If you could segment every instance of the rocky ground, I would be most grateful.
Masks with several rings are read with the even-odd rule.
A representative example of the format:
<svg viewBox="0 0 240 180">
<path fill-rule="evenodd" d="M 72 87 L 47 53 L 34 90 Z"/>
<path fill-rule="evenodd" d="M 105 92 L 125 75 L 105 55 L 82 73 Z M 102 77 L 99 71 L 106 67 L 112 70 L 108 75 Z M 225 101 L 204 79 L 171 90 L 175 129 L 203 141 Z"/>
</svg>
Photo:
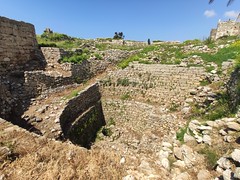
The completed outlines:
<svg viewBox="0 0 240 180">
<path fill-rule="evenodd" d="M 166 46 L 160 46 L 154 50 L 146 53 L 141 58 L 155 64 L 142 64 L 132 61 L 126 69 L 113 68 L 83 84 L 46 92 L 36 98 L 32 99 L 31 105 L 22 117 L 37 129 L 46 129 L 37 135 L 26 131 L 1 119 L 0 124 L 0 180 L 9 179 L 122 179 L 126 180 L 141 179 L 166 179 L 187 180 L 196 179 L 200 180 L 219 179 L 229 180 L 234 179 L 240 179 L 240 113 L 226 115 L 213 120 L 206 119 L 204 115 L 210 116 L 209 108 L 219 103 L 219 93 L 226 91 L 225 87 L 230 75 L 229 71 L 233 65 L 233 60 L 226 61 L 221 64 L 221 73 L 218 73 L 220 67 L 214 62 L 205 62 L 200 56 L 192 54 L 173 65 L 179 59 L 172 55 L 180 51 L 184 53 L 201 52 L 212 54 L 225 47 L 229 44 L 218 44 L 214 49 L 204 45 L 192 45 L 186 44 L 180 46 L 174 45 L 170 47 Z M 55 141 L 54 137 L 61 137 L 61 131 L 57 117 L 68 98 L 88 85 L 97 81 L 101 88 L 103 109 L 107 125 L 100 130 L 95 141 L 89 150 L 74 145 L 70 142 Z M 168 65 L 160 64 L 168 60 Z"/>
</svg>

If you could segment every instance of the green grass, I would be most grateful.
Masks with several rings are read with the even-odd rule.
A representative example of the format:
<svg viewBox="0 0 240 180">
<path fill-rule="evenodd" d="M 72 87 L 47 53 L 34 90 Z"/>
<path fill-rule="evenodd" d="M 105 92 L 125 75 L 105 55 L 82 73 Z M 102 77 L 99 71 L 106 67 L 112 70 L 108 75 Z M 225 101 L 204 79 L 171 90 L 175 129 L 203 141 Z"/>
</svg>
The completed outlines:
<svg viewBox="0 0 240 180">
<path fill-rule="evenodd" d="M 123 94 L 120 98 L 122 100 L 127 100 L 131 98 L 130 94 L 128 93 Z"/>
<path fill-rule="evenodd" d="M 221 93 L 223 94 L 219 94 L 219 97 L 216 104 L 214 105 L 210 105 L 208 108 L 207 113 L 205 113 L 204 118 L 210 120 L 214 120 L 212 121 L 225 117 L 232 116 L 233 112 L 232 112 L 230 107 L 229 104 L 230 97 L 225 93 Z"/>
<path fill-rule="evenodd" d="M 134 61 L 139 61 L 140 59 L 138 55 L 134 55 L 132 56 L 131 56 L 128 58 L 124 60 L 122 60 L 119 64 L 118 62 L 118 67 L 122 68 L 122 69 L 126 68 L 129 64 L 130 63 Z"/>
<path fill-rule="evenodd" d="M 202 41 L 198 39 L 193 39 L 195 40 L 187 40 L 182 43 L 185 45 L 201 45 L 202 43 Z"/>
<path fill-rule="evenodd" d="M 179 140 L 182 144 L 184 141 L 184 134 L 187 132 L 188 126 L 184 126 L 186 127 L 182 127 L 176 134 L 177 140 Z"/>
<path fill-rule="evenodd" d="M 74 97 L 78 96 L 79 91 L 77 90 L 73 90 L 70 94 L 65 97 L 67 99 L 72 99 Z"/>
<path fill-rule="evenodd" d="M 139 46 L 135 46 L 121 45 L 106 43 L 99 43 L 95 45 L 97 49 L 100 49 L 98 50 L 103 51 L 111 49 L 116 49 L 129 51 L 141 49 L 143 47 Z"/>
<path fill-rule="evenodd" d="M 199 150 L 198 153 L 202 154 L 203 155 L 204 155 L 207 165 L 207 168 L 210 170 L 214 169 L 214 168 L 216 164 L 216 163 L 220 157 L 216 151 L 212 148 L 208 146 L 205 146 L 205 147 Z"/>
<path fill-rule="evenodd" d="M 63 63 L 69 62 L 67 63 L 78 63 L 79 64 L 83 61 L 88 59 L 89 57 L 90 56 L 84 53 L 80 55 L 78 55 L 76 54 L 69 57 L 64 57 L 59 61 Z"/>
<path fill-rule="evenodd" d="M 116 123 L 112 117 L 111 116 L 107 124 L 108 126 L 115 125 L 116 125 Z"/>
<path fill-rule="evenodd" d="M 205 62 L 215 62 L 219 67 L 225 61 L 229 60 L 230 59 L 236 59 L 238 57 L 240 50 L 240 44 L 236 44 L 235 46 L 234 44 L 230 46 L 220 49 L 217 53 L 213 54 L 205 53 L 193 53 L 193 55 L 197 55 L 201 57 Z"/>
<path fill-rule="evenodd" d="M 101 60 L 103 59 L 102 55 L 101 55 L 97 53 L 94 54 L 94 55 L 96 59 Z"/>
<path fill-rule="evenodd" d="M 229 103 L 230 98 L 225 91 L 221 93 L 218 93 L 218 95 L 216 103 L 210 104 L 205 103 L 206 107 L 204 109 L 197 104 L 192 105 L 191 116 L 192 118 L 196 118 L 204 120 L 210 120 L 212 121 L 223 118 L 224 117 L 229 117 L 233 116 L 233 112 L 234 113 Z"/>
<path fill-rule="evenodd" d="M 210 84 L 211 83 L 207 80 L 203 80 L 201 81 L 200 82 L 200 86 L 206 86 Z"/>
</svg>

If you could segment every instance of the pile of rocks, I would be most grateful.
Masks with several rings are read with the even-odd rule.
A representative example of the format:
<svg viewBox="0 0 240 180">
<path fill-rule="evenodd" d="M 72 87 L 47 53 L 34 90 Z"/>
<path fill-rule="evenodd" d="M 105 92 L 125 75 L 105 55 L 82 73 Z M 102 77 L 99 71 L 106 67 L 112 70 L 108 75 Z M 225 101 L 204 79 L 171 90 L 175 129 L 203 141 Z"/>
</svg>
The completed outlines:
<svg viewBox="0 0 240 180">
<path fill-rule="evenodd" d="M 225 179 L 223 180 L 240 179 L 240 151 L 239 146 L 240 118 L 225 118 L 214 121 L 207 121 L 203 123 L 197 120 L 191 120 L 188 126 L 186 132 L 184 135 L 184 145 L 177 140 L 175 136 L 167 141 L 163 141 L 161 149 L 157 154 L 159 158 L 158 163 L 160 165 L 167 170 L 171 172 L 172 176 L 172 179 L 189 179 L 196 178 L 199 180 L 206 179 L 213 179 L 214 176 L 217 179 Z M 208 147 L 214 149 L 215 144 L 222 144 L 223 149 L 227 147 L 227 151 L 217 160 L 215 164 L 214 169 L 209 170 L 206 165 L 206 160 L 203 154 L 199 153 L 199 149 L 201 149 L 203 144 L 205 144 L 205 148 Z"/>
</svg>

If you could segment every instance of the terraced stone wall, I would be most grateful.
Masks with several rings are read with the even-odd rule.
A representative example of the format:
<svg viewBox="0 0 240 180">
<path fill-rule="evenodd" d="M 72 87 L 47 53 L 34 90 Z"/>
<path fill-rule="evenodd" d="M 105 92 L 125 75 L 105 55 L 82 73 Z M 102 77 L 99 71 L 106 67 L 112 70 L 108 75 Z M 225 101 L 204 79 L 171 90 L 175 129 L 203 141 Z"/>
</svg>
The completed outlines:
<svg viewBox="0 0 240 180">
<path fill-rule="evenodd" d="M 200 67 L 182 67 L 175 65 L 170 65 L 152 64 L 148 65 L 142 64 L 131 64 L 128 68 L 110 73 L 108 77 L 101 82 L 104 90 L 102 91 L 108 96 L 112 97 L 119 96 L 123 99 L 127 98 L 132 99 L 136 99 L 142 101 L 147 101 L 153 103 L 159 103 L 163 105 L 168 105 L 171 103 L 178 104 L 186 99 L 190 94 L 190 90 L 200 85 L 200 81 L 205 78 L 205 69 Z"/>
<path fill-rule="evenodd" d="M 99 91 L 99 84 L 95 84 L 82 91 L 74 98 L 70 100 L 64 109 L 60 117 L 60 124 L 65 138 L 69 138 L 73 143 L 81 145 L 85 147 L 89 147 L 91 143 L 95 139 L 97 131 L 104 125 L 105 125 L 105 121 L 102 108 L 101 99 L 101 95 Z"/>
</svg>

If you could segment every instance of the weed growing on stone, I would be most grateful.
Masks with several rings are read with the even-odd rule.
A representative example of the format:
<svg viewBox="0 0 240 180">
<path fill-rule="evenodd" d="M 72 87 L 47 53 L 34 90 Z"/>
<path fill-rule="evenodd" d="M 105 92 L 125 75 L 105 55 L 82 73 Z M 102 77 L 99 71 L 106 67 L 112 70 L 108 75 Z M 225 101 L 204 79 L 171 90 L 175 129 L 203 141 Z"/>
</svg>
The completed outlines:
<svg viewBox="0 0 240 180">
<path fill-rule="evenodd" d="M 72 93 L 67 96 L 66 95 L 66 99 L 72 99 L 72 98 L 77 96 L 79 91 L 77 90 L 75 90 L 71 92 Z"/>
<path fill-rule="evenodd" d="M 203 147 L 205 148 L 200 149 L 198 153 L 199 153 L 205 156 L 206 161 L 207 165 L 207 167 L 210 171 L 211 170 L 215 167 L 216 163 L 220 156 L 218 154 L 214 149 L 208 146 Z"/>
<path fill-rule="evenodd" d="M 123 94 L 120 98 L 122 100 L 127 100 L 131 98 L 130 94 L 128 93 Z"/>
<path fill-rule="evenodd" d="M 200 86 L 206 86 L 210 84 L 210 82 L 209 81 L 205 79 L 205 80 L 200 81 Z"/>
<path fill-rule="evenodd" d="M 182 127 L 176 134 L 177 140 L 179 140 L 182 144 L 184 141 L 184 134 L 187 132 L 188 126 L 184 126 L 186 127 Z"/>
<path fill-rule="evenodd" d="M 176 112 L 178 110 L 179 106 L 179 104 L 173 103 L 171 103 L 169 109 L 170 112 Z"/>
<path fill-rule="evenodd" d="M 94 54 L 94 55 L 96 59 L 101 60 L 103 59 L 102 55 L 101 55 L 97 53 Z"/>
<path fill-rule="evenodd" d="M 116 125 L 116 124 L 113 118 L 111 117 L 110 117 L 108 122 L 108 126 L 115 125 Z"/>
</svg>

